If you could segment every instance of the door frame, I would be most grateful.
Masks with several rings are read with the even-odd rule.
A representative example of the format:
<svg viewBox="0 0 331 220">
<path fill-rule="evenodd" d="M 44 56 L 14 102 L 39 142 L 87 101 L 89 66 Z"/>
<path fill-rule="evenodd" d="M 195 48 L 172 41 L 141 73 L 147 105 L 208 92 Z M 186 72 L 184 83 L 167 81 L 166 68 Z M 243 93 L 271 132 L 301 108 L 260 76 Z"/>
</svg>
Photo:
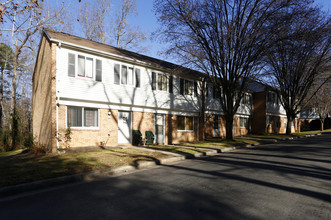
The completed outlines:
<svg viewBox="0 0 331 220">
<path fill-rule="evenodd" d="M 166 124 L 165 118 L 165 114 L 163 114 L 155 113 L 154 120 L 154 130 L 155 136 L 154 143 L 158 143 L 159 144 L 157 141 L 157 137 L 156 130 L 157 132 L 156 126 L 157 126 L 156 122 L 157 120 L 157 116 L 160 115 L 163 117 L 163 142 L 162 142 L 164 145 L 165 141 L 165 122 Z"/>
<path fill-rule="evenodd" d="M 118 113 L 118 123 L 117 121 L 118 126 L 117 133 L 118 131 L 117 140 L 118 138 L 118 143 L 119 145 L 132 144 L 132 115 L 133 115 L 131 111 L 123 111 L 119 110 Z M 119 143 L 119 133 L 120 127 L 119 129 L 120 117 L 120 113 L 123 113 L 121 112 L 125 112 L 129 113 L 129 118 L 131 119 L 128 125 L 129 125 L 129 142 L 127 143 Z"/>
</svg>

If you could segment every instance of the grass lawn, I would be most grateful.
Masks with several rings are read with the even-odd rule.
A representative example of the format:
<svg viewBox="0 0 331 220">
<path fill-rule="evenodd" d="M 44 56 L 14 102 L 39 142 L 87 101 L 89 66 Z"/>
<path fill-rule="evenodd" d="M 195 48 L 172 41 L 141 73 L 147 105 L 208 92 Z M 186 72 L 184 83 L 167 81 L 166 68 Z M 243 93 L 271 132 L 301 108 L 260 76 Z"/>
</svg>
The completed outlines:
<svg viewBox="0 0 331 220">
<path fill-rule="evenodd" d="M 201 153 L 209 151 L 208 150 L 193 148 L 195 147 L 188 147 L 172 146 L 154 145 L 152 145 L 147 148 L 158 150 L 161 150 L 175 153 L 187 155 L 193 155 L 197 153 Z"/>
<path fill-rule="evenodd" d="M 306 132 L 294 133 L 290 135 L 282 134 L 276 134 L 254 135 L 249 135 L 241 137 L 235 137 L 233 141 L 228 141 L 223 138 L 213 138 L 209 140 L 205 141 L 198 142 L 192 143 L 186 143 L 182 145 L 204 148 L 213 148 L 220 149 L 224 148 L 237 146 L 247 144 L 259 144 L 276 140 L 280 140 L 286 138 L 308 135 L 313 134 L 321 133 L 321 131 L 308 131 Z M 324 132 L 331 132 L 331 128 L 327 130 L 323 131 Z"/>
<path fill-rule="evenodd" d="M 136 164 L 141 161 L 154 161 L 163 158 L 171 157 L 168 155 L 157 152 L 153 152 L 129 148 L 125 149 L 112 149 L 75 153 L 70 153 L 59 155 L 45 155 L 39 156 L 29 153 L 24 153 L 20 150 L 9 152 L 4 152 L 0 153 L 0 171 L 1 175 L 0 182 L 0 187 L 2 187 L 24 183 L 51 178 L 103 169 L 112 168 L 130 164 Z"/>
</svg>

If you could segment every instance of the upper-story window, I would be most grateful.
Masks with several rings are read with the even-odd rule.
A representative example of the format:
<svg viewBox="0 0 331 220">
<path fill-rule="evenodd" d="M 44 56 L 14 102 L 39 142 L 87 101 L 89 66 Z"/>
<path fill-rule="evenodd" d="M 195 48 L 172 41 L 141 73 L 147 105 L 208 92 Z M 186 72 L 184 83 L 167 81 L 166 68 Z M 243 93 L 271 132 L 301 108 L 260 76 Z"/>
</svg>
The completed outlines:
<svg viewBox="0 0 331 220">
<path fill-rule="evenodd" d="M 94 79 L 101 82 L 102 80 L 102 61 L 98 59 L 95 59 L 91 57 L 69 53 L 68 54 L 68 76 L 71 77 L 77 77 Z"/>
<path fill-rule="evenodd" d="M 114 64 L 114 84 L 131 85 L 131 86 L 140 87 L 141 82 L 140 79 L 140 69 L 127 66 L 127 65 Z"/>
<path fill-rule="evenodd" d="M 160 73 L 152 72 L 152 82 L 151 87 L 152 85 L 152 90 L 168 91 L 168 78 L 164 73 Z M 173 93 L 173 78 L 171 75 L 169 78 L 169 93 Z"/>
<path fill-rule="evenodd" d="M 180 82 L 180 94 L 185 95 L 192 95 L 197 96 L 197 82 L 191 81 L 193 80 L 189 80 L 183 79 L 181 77 Z"/>
<path fill-rule="evenodd" d="M 278 104 L 278 97 L 276 93 L 272 92 L 268 92 L 267 95 L 267 102 L 273 104 Z"/>
<path fill-rule="evenodd" d="M 248 94 L 244 94 L 241 101 L 242 101 L 242 104 L 247 105 L 251 105 L 252 103 L 251 96 Z"/>
<path fill-rule="evenodd" d="M 216 86 L 213 86 L 213 98 L 219 99 L 220 98 L 220 94 L 218 88 L 217 90 Z"/>
</svg>

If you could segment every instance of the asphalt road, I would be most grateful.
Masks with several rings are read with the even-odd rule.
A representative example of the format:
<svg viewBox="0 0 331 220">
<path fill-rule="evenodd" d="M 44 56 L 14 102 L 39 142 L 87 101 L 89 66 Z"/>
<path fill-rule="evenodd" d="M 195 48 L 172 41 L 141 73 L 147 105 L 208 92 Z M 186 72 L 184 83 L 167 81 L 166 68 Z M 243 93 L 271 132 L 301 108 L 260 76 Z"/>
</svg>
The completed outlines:
<svg viewBox="0 0 331 220">
<path fill-rule="evenodd" d="M 121 176 L 106 178 L 100 180 L 66 185 L 6 198 L 0 198 L 0 219 L 147 219 L 311 219 L 331 219 L 331 134 L 319 136 L 276 144 L 272 144 L 250 149 L 240 150 L 211 157 L 206 157 L 168 165 L 162 165 L 152 169 L 144 170 Z"/>
</svg>

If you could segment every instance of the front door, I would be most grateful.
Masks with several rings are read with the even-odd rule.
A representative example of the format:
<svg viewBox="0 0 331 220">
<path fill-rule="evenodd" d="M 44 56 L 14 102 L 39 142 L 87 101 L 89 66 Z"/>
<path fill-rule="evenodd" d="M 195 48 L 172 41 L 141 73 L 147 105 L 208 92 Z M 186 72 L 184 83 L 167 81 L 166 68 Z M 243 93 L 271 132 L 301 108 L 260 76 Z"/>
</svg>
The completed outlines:
<svg viewBox="0 0 331 220">
<path fill-rule="evenodd" d="M 131 142 L 132 131 L 131 128 L 131 112 L 119 111 L 118 116 L 118 144 L 130 144 Z"/>
<path fill-rule="evenodd" d="M 219 117 L 218 115 L 213 115 L 213 130 L 214 136 L 218 137 L 220 136 L 219 121 L 220 123 Z"/>
<path fill-rule="evenodd" d="M 155 142 L 158 143 L 164 143 L 164 128 L 165 122 L 164 115 L 160 114 L 156 114 L 155 117 L 155 138 L 156 136 Z"/>
</svg>

